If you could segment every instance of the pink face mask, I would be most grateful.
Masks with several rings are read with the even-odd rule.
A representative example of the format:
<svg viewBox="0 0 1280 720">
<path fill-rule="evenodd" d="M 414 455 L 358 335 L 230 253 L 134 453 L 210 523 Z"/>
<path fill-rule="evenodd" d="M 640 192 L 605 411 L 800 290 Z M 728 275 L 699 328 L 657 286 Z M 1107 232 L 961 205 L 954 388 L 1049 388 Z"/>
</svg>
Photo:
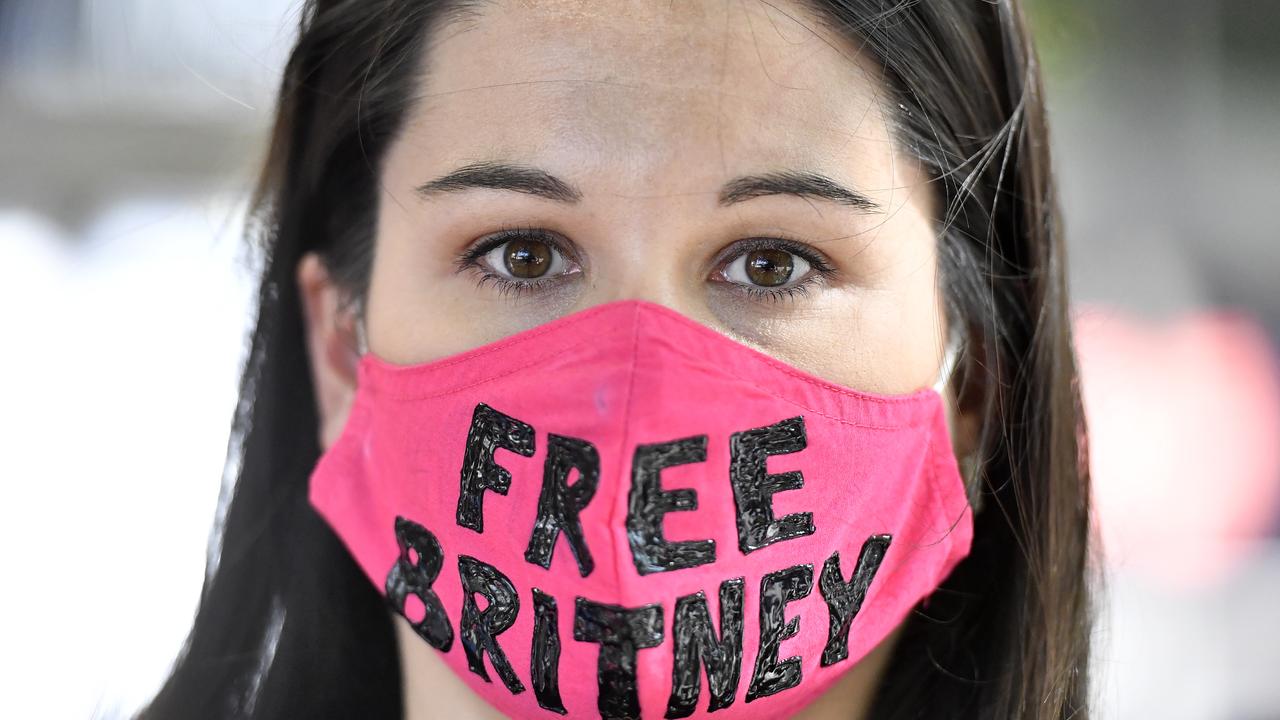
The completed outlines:
<svg viewBox="0 0 1280 720">
<path fill-rule="evenodd" d="M 627 300 L 602 304 L 449 357 L 413 366 L 395 366 L 367 353 L 360 359 L 357 394 L 343 434 L 319 461 L 311 478 L 310 498 L 388 601 L 475 691 L 506 715 L 517 717 L 766 717 L 791 714 L 817 697 L 896 627 L 969 551 L 973 523 L 947 431 L 944 405 L 934 389 L 893 397 L 855 391 L 810 375 L 654 302 Z"/>
</svg>

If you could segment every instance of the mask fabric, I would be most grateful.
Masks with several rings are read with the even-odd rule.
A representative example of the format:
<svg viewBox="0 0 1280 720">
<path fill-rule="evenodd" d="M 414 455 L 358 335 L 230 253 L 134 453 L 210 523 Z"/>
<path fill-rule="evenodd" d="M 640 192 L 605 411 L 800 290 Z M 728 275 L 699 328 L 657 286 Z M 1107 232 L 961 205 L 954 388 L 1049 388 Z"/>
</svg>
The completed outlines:
<svg viewBox="0 0 1280 720">
<path fill-rule="evenodd" d="M 950 443 L 942 398 L 933 388 L 895 397 L 858 391 L 820 379 L 654 302 L 627 300 L 601 304 L 455 355 L 416 365 L 395 365 L 366 352 L 358 365 L 358 388 L 343 433 L 318 462 L 310 480 L 310 499 L 389 603 L 476 693 L 511 717 L 786 717 L 815 699 L 888 635 L 970 550 L 972 515 Z"/>
</svg>

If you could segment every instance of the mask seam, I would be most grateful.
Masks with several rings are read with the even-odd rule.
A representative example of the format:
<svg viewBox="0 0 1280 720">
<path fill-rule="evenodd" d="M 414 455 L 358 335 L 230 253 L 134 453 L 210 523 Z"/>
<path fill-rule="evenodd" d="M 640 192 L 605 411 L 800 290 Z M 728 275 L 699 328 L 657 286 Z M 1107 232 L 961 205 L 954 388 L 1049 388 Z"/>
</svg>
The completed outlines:
<svg viewBox="0 0 1280 720">
<path fill-rule="evenodd" d="M 931 437 L 929 456 L 929 479 L 928 484 L 932 506 L 940 508 L 939 516 L 950 525 L 941 537 L 933 542 L 909 546 L 907 557 L 902 558 L 894 573 L 885 578 L 888 584 L 907 569 L 907 559 L 918 553 L 939 548 L 946 548 L 946 557 L 935 568 L 935 579 L 930 583 L 934 588 L 917 600 L 917 604 L 932 595 L 937 590 L 958 561 L 952 559 L 955 554 L 956 543 L 951 537 L 965 521 L 965 514 L 973 510 L 967 500 L 967 494 L 962 490 L 961 495 L 966 501 L 959 514 L 953 519 L 948 516 L 948 511 L 943 501 L 947 493 L 939 484 L 940 474 L 937 467 L 936 448 L 937 437 Z M 944 451 L 951 452 L 949 445 Z"/>
<path fill-rule="evenodd" d="M 867 402 L 885 405 L 909 404 L 918 401 L 917 395 L 928 388 L 911 392 L 901 397 L 882 397 L 849 388 L 843 388 L 824 379 L 810 376 L 749 346 L 743 344 L 742 348 L 750 352 L 749 358 L 755 362 L 766 365 L 795 379 L 825 391 Z M 510 336 L 489 349 L 462 357 L 425 364 L 421 368 L 410 365 L 392 365 L 373 355 L 375 362 L 381 363 L 381 367 L 374 366 L 376 372 L 401 376 L 413 376 L 451 367 L 457 364 L 477 359 L 506 348 L 514 347 L 561 328 L 568 328 L 598 313 L 585 310 L 587 314 L 572 322 L 553 327 L 545 326 L 527 331 L 532 334 L 517 338 Z M 589 338 L 527 363 L 520 369 L 486 377 L 471 384 L 435 393 L 420 395 L 392 395 L 400 399 L 428 399 L 469 388 L 487 381 L 507 376 L 531 366 L 553 358 L 560 353 L 596 339 Z M 718 340 L 736 341 L 710 328 L 700 326 L 701 330 L 694 332 L 714 332 Z M 743 378 L 735 373 L 728 373 L 737 379 L 746 382 Z M 688 322 L 683 322 L 686 327 L 693 328 Z M 805 406 L 790 401 L 800 407 Z"/>
<path fill-rule="evenodd" d="M 951 523 L 943 538 L 927 547 L 939 544 L 944 540 L 949 541 L 949 546 L 954 547 L 951 536 L 965 521 L 965 515 L 970 514 L 969 522 L 972 523 L 973 506 L 969 499 L 969 491 L 968 484 L 959 466 L 959 458 L 955 457 L 949 431 L 943 435 L 945 442 L 940 441 L 936 433 L 930 433 L 930 487 L 935 504 L 941 507 L 942 516 Z M 959 482 L 958 495 L 964 500 L 958 514 L 953 518 L 948 518 L 948 509 L 945 504 L 945 499 L 953 493 L 948 489 L 940 486 L 943 476 L 948 476 L 947 482 Z M 938 454 L 943 452 L 950 462 L 956 462 L 956 470 L 954 474 L 940 472 L 938 465 L 939 461 Z M 943 447 L 940 451 L 936 448 L 939 444 Z"/>
<path fill-rule="evenodd" d="M 733 373 L 728 373 L 732 378 L 750 385 L 762 393 L 812 414 L 821 416 L 842 424 L 867 429 L 885 431 L 897 431 L 919 427 L 927 418 L 920 418 L 897 425 L 884 425 L 860 422 L 838 417 L 810 407 L 795 400 L 781 396 L 760 385 L 752 383 Z M 398 401 L 418 401 L 438 398 L 465 390 L 527 370 L 529 365 L 465 385 L 431 394 L 419 395 L 404 395 L 392 394 L 391 398 Z M 555 357 L 551 355 L 533 362 L 532 365 Z M 575 347 L 589 341 L 584 341 L 569 347 Z M 375 388 L 372 392 L 379 392 Z"/>
<path fill-rule="evenodd" d="M 906 546 L 898 545 L 901 550 L 894 570 L 879 583 L 880 586 L 896 584 L 896 578 L 913 566 L 909 561 L 917 554 L 944 545 L 957 527 L 953 525 L 942 537 L 931 543 L 914 543 Z M 938 486 L 938 473 L 934 456 L 936 439 L 930 436 L 928 449 L 925 453 L 928 477 L 926 484 L 928 488 L 930 504 L 936 507 L 942 503 Z M 909 612 L 914 611 L 921 601 L 931 595 L 932 590 L 916 600 Z M 872 598 L 870 587 L 864 603 Z M 890 543 L 889 553 L 894 550 L 894 543 Z M 936 589 L 940 585 L 940 581 L 933 584 Z M 945 516 L 945 506 L 941 514 Z M 881 580 L 878 576 L 875 580 Z"/>
<path fill-rule="evenodd" d="M 817 410 L 790 398 L 786 398 L 756 383 L 751 382 L 730 371 L 723 371 L 732 378 L 749 385 L 761 392 L 810 413 L 821 416 L 845 425 L 881 431 L 896 431 L 918 427 L 925 422 L 927 418 L 917 418 L 899 425 L 884 425 L 859 422 L 842 418 Z M 400 401 L 418 401 L 439 398 L 465 390 L 524 371 L 535 365 L 554 358 L 557 354 L 590 342 L 593 339 L 587 339 L 539 359 L 532 361 L 524 366 L 507 372 L 485 378 L 463 386 L 426 394 L 409 394 L 387 393 L 391 398 Z M 636 340 L 633 336 L 632 359 L 632 377 L 629 382 L 634 383 L 634 369 Z M 849 396 L 859 400 L 875 401 L 875 399 L 850 393 Z M 917 401 L 907 398 L 894 404 Z M 371 392 L 378 393 L 380 389 L 370 388 Z"/>
<path fill-rule="evenodd" d="M 751 353 L 748 358 L 826 392 L 830 392 L 862 402 L 868 402 L 886 406 L 920 403 L 920 394 L 926 390 L 919 390 L 900 398 L 877 397 L 849 389 L 842 388 L 820 378 L 809 377 L 784 363 L 747 346 L 742 346 Z M 525 363 L 520 367 L 501 373 L 487 376 L 465 385 L 424 393 L 404 393 L 388 392 L 375 381 L 372 391 L 400 401 L 419 401 L 437 398 L 462 391 L 521 372 L 555 358 L 560 354 L 591 342 L 597 338 L 587 338 Z M 856 422 L 822 412 L 795 400 L 782 396 L 755 382 L 749 381 L 737 373 L 723 368 L 717 370 L 770 396 L 806 411 L 846 425 L 870 429 L 891 431 L 919 427 L 926 418 L 918 418 L 900 425 L 884 425 Z M 481 354 L 460 358 L 432 367 L 441 369 L 519 344 L 522 340 L 490 349 Z M 634 380 L 634 364 L 638 346 L 639 314 L 643 308 L 636 307 L 632 343 L 632 383 Z M 390 372 L 397 375 L 417 372 L 412 366 L 390 366 Z M 718 338 L 735 342 L 731 339 L 717 333 Z M 540 335 L 555 330 L 555 327 L 545 329 Z M 704 326 L 703 331 L 717 332 Z M 686 320 L 683 325 L 693 327 Z"/>
<path fill-rule="evenodd" d="M 631 351 L 631 361 L 628 382 L 627 398 L 623 416 L 624 422 L 619 457 L 625 457 L 623 453 L 628 445 L 632 404 L 634 400 L 634 394 L 636 370 L 639 328 L 639 307 L 633 317 L 633 329 Z M 623 549 L 618 546 L 616 533 L 611 533 L 614 540 L 613 555 L 614 575 L 614 586 L 620 591 L 623 587 L 622 567 L 626 559 L 622 557 Z M 619 509 L 626 500 L 619 489 L 610 513 L 609 528 L 617 528 Z M 620 596 L 619 602 L 623 601 Z"/>
</svg>

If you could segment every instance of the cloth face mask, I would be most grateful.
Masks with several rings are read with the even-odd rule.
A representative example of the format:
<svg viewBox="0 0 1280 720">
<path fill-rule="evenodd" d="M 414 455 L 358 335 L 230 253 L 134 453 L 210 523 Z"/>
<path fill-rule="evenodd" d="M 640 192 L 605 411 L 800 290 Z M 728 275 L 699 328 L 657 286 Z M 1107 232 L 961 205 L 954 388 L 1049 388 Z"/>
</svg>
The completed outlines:
<svg viewBox="0 0 1280 720">
<path fill-rule="evenodd" d="M 810 375 L 657 303 L 626 299 L 598 305 L 453 356 L 416 365 L 394 365 L 366 352 L 358 365 L 358 389 L 343 432 L 312 472 L 309 498 L 392 606 L 474 691 L 512 717 L 759 717 L 789 715 L 813 700 L 887 636 L 970 550 L 972 516 L 952 451 L 942 399 L 933 388 L 895 397 L 856 391 Z"/>
</svg>

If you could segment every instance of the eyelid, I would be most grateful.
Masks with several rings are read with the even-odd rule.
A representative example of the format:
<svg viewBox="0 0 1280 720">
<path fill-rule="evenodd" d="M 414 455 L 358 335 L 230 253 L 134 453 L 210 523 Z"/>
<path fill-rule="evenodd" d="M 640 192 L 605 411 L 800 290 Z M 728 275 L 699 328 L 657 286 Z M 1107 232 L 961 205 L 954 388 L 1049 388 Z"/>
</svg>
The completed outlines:
<svg viewBox="0 0 1280 720">
<path fill-rule="evenodd" d="M 502 293 L 536 291 L 556 284 L 559 280 L 581 269 L 582 265 L 576 245 L 570 239 L 541 227 L 529 226 L 504 226 L 497 231 L 484 236 L 475 242 L 454 259 L 459 274 L 468 270 L 480 270 L 482 284 L 487 281 L 495 282 Z M 778 234 L 747 237 L 731 243 L 715 256 L 712 266 L 722 284 L 734 286 L 735 291 L 758 300 L 777 301 L 783 298 L 807 294 L 812 286 L 830 281 L 838 272 L 822 253 L 806 242 Z M 495 268 L 489 268 L 484 256 L 496 248 L 512 240 L 530 238 L 543 242 L 562 254 L 575 269 L 552 277 L 524 280 L 508 278 Z M 771 287 L 747 285 L 724 277 L 725 267 L 743 255 L 757 249 L 779 249 L 802 258 L 810 265 L 810 272 L 790 285 Z"/>
<path fill-rule="evenodd" d="M 815 288 L 829 284 L 839 273 L 821 253 L 813 249 L 806 243 L 783 236 L 754 236 L 732 244 L 717 256 L 715 266 L 719 284 L 733 287 L 731 292 L 749 297 L 752 301 L 774 303 L 792 300 L 798 296 L 806 296 Z M 728 268 L 746 254 L 757 249 L 779 249 L 803 259 L 809 266 L 809 272 L 789 284 L 778 286 L 756 286 L 728 278 Z"/>
<path fill-rule="evenodd" d="M 835 268 L 825 256 L 802 241 L 779 235 L 771 236 L 752 236 L 731 244 L 718 254 L 711 265 L 718 269 L 748 252 L 759 249 L 780 249 L 802 257 L 811 265 L 812 269 L 820 274 L 829 275 L 835 272 Z"/>
<path fill-rule="evenodd" d="M 533 239 L 548 245 L 554 250 L 565 255 L 568 262 L 576 266 L 581 266 L 580 256 L 575 244 L 567 238 L 541 227 L 529 226 L 509 226 L 503 225 L 499 230 L 481 237 L 455 258 L 456 271 L 461 272 L 480 261 L 491 250 L 513 240 L 522 239 Z"/>
</svg>

